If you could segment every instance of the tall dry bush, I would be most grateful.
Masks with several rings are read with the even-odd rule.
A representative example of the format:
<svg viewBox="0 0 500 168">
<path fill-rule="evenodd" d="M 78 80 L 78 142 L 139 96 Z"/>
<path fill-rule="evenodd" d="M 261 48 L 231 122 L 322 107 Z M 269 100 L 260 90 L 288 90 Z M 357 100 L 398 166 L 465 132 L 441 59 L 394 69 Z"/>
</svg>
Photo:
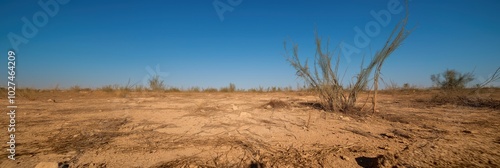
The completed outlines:
<svg viewBox="0 0 500 168">
<path fill-rule="evenodd" d="M 374 74 L 374 87 L 375 93 L 373 99 L 373 109 L 375 112 L 376 104 L 376 91 L 378 88 L 378 80 L 384 61 L 397 49 L 410 33 L 406 28 L 408 17 L 408 11 L 406 17 L 397 24 L 381 50 L 377 52 L 369 64 L 365 67 L 361 64 L 361 71 L 355 78 L 355 82 L 351 83 L 346 87 L 339 78 L 338 71 L 340 60 L 340 51 L 336 50 L 330 51 L 328 47 L 329 45 L 329 41 L 326 42 L 326 48 L 323 48 L 322 44 L 322 40 L 317 33 L 315 34 L 316 44 L 316 52 L 313 71 L 310 70 L 307 58 L 305 63 L 301 63 L 298 53 L 298 44 L 293 44 L 291 55 L 288 50 L 286 40 L 284 44 L 287 60 L 297 71 L 297 75 L 303 79 L 319 96 L 321 102 L 322 108 L 327 111 L 335 111 L 348 112 L 354 110 L 357 99 L 360 92 L 367 88 L 370 76 Z M 332 66 L 332 60 L 337 53 L 337 57 L 334 64 Z"/>
</svg>

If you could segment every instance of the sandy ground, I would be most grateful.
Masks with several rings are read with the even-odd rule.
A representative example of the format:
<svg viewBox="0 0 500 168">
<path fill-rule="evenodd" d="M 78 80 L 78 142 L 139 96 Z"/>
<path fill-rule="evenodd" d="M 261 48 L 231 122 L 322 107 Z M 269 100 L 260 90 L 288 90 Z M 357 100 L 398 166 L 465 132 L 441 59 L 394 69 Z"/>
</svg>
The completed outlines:
<svg viewBox="0 0 500 168">
<path fill-rule="evenodd" d="M 17 99 L 18 107 L 16 118 L 16 161 L 7 159 L 8 144 L 4 143 L 0 161 L 0 167 L 34 167 L 41 162 L 57 162 L 63 167 L 187 167 L 375 167 L 500 167 L 500 111 L 496 108 L 485 108 L 469 107 L 446 104 L 436 105 L 421 100 L 432 96 L 427 91 L 387 93 L 380 95 L 380 111 L 375 114 L 358 113 L 354 114 L 328 113 L 314 108 L 315 95 L 294 92 L 264 93 L 151 93 L 145 92 L 121 94 L 92 91 L 51 91 L 35 92 Z M 3 115 L 0 123 L 7 128 L 9 116 Z M 499 101 L 500 94 L 498 90 L 487 94 Z M 9 140 L 7 129 L 2 129 L 5 143 Z"/>
</svg>

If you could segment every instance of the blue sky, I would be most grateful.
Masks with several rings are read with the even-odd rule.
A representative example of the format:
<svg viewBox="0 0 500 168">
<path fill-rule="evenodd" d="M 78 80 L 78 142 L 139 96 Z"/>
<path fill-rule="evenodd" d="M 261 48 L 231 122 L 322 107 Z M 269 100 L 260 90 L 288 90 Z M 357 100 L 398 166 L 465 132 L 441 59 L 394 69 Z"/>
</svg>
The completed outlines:
<svg viewBox="0 0 500 168">
<path fill-rule="evenodd" d="M 359 65 L 364 56 L 367 61 L 382 45 L 395 25 L 403 17 L 404 12 L 392 14 L 387 26 L 382 26 L 369 12 L 389 11 L 388 4 L 395 0 L 307 1 L 301 0 L 246 0 L 236 1 L 218 0 L 219 7 L 226 5 L 222 21 L 212 0 L 206 1 L 185 0 L 181 1 L 161 1 L 157 0 L 131 1 L 114 0 L 104 1 L 90 1 L 72 0 L 66 3 L 53 0 L 30 1 L 2 0 L 0 4 L 0 48 L 2 55 L 6 56 L 9 49 L 17 47 L 17 81 L 21 87 L 51 88 L 57 85 L 65 88 L 75 85 L 86 87 L 97 87 L 109 84 L 126 84 L 129 78 L 133 84 L 141 84 L 151 73 L 159 73 L 167 85 L 182 88 L 194 86 L 205 87 L 219 87 L 234 83 L 240 88 L 279 86 L 295 86 L 303 82 L 295 76 L 295 70 L 285 61 L 283 43 L 287 39 L 298 44 L 301 58 L 314 58 L 314 32 L 316 28 L 322 38 L 331 38 L 331 49 L 341 42 L 355 46 L 356 27 L 363 29 L 369 23 L 378 23 L 381 31 L 370 37 L 369 47 L 359 48 L 361 53 L 341 57 L 341 76 L 345 73 L 344 82 L 348 82 L 352 76 L 359 72 Z M 422 87 L 431 86 L 430 76 L 450 68 L 463 72 L 474 71 L 478 79 L 474 83 L 486 78 L 500 65 L 500 1 L 492 0 L 469 1 L 461 0 L 411 0 L 410 6 L 409 28 L 415 29 L 401 47 L 388 58 L 382 70 L 384 81 L 393 81 L 399 84 L 408 83 Z M 33 37 L 23 36 L 23 16 L 31 23 L 38 22 L 37 33 L 30 32 Z M 57 3 L 58 11 L 50 15 L 38 3 Z M 9 38 L 9 32 L 25 39 L 27 43 L 13 44 Z M 0 82 L 7 83 L 7 72 L 0 74 Z M 54 6 L 50 6 L 49 10 L 55 10 Z"/>
</svg>

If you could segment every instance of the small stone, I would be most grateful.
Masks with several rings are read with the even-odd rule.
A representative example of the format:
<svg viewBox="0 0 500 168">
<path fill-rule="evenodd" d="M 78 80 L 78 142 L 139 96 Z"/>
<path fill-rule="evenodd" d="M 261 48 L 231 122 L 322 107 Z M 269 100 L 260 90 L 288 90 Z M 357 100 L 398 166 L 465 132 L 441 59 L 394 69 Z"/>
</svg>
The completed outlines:
<svg viewBox="0 0 500 168">
<path fill-rule="evenodd" d="M 271 109 L 273 107 L 270 105 L 268 105 L 264 108 L 267 109 Z"/>
<path fill-rule="evenodd" d="M 470 130 L 464 130 L 461 132 L 469 134 L 473 134 L 474 132 Z"/>
<path fill-rule="evenodd" d="M 232 107 L 233 110 L 238 110 L 238 107 L 237 106 L 233 104 Z"/>
<path fill-rule="evenodd" d="M 58 168 L 58 163 L 56 162 L 42 162 L 38 163 L 35 167 L 36 168 Z"/>
<path fill-rule="evenodd" d="M 343 160 L 349 161 L 349 157 L 342 155 L 339 157 Z"/>
<path fill-rule="evenodd" d="M 381 149 L 388 150 L 391 149 L 387 146 L 379 146 L 378 148 Z"/>
<path fill-rule="evenodd" d="M 396 137 L 394 133 L 382 133 L 384 134 L 380 134 L 383 136 L 389 138 L 395 138 Z"/>
<path fill-rule="evenodd" d="M 352 120 L 348 117 L 340 116 L 340 119 L 345 121 L 349 121 Z"/>
<path fill-rule="evenodd" d="M 46 101 L 55 103 L 56 101 L 53 99 L 49 99 Z"/>
</svg>

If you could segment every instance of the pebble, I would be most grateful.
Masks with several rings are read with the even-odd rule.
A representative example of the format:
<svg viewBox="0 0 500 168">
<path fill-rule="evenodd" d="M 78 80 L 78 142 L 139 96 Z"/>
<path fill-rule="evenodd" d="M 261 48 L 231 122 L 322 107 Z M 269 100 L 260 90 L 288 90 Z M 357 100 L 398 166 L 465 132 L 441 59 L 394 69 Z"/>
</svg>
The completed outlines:
<svg viewBox="0 0 500 168">
<path fill-rule="evenodd" d="M 349 157 L 341 155 L 340 158 L 343 160 L 349 161 Z"/>
<path fill-rule="evenodd" d="M 348 117 L 340 116 L 340 119 L 345 121 L 349 121 L 352 120 Z"/>
</svg>

